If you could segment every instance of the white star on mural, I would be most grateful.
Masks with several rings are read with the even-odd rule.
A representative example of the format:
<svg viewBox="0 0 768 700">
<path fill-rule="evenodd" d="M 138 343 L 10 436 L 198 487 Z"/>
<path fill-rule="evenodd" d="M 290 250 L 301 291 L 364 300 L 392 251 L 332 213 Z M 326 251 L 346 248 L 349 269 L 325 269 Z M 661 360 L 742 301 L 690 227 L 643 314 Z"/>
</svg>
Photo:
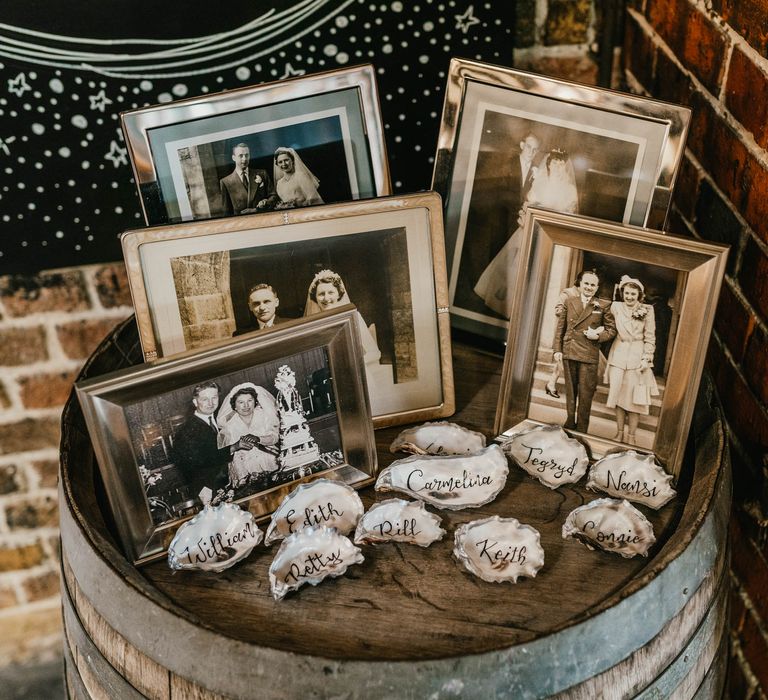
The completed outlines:
<svg viewBox="0 0 768 700">
<path fill-rule="evenodd" d="M 11 136 L 4 139 L 0 138 L 0 151 L 4 152 L 5 154 L 10 156 L 10 150 L 7 146 L 15 141 L 15 136 Z"/>
<path fill-rule="evenodd" d="M 113 139 L 110 144 L 110 151 L 103 157 L 107 160 L 110 160 L 116 168 L 121 164 L 128 165 L 127 156 L 127 150 L 119 146 L 119 144 Z"/>
<path fill-rule="evenodd" d="M 90 103 L 91 109 L 96 110 L 103 112 L 105 111 L 105 106 L 114 102 L 111 99 L 107 98 L 104 90 L 102 89 L 95 95 L 89 96 Z"/>
<path fill-rule="evenodd" d="M 8 80 L 8 90 L 12 93 L 19 97 L 21 97 L 25 91 L 31 90 L 30 86 L 26 81 L 26 77 L 24 73 L 20 73 L 14 78 Z"/>
<path fill-rule="evenodd" d="M 285 63 L 285 70 L 283 74 L 280 79 L 284 79 L 296 76 L 302 76 L 307 72 L 303 69 L 294 69 L 290 62 Z"/>
<path fill-rule="evenodd" d="M 472 26 L 481 22 L 479 19 L 473 15 L 474 6 L 470 5 L 464 14 L 455 16 L 456 22 L 456 29 L 461 30 L 465 35 Z"/>
</svg>

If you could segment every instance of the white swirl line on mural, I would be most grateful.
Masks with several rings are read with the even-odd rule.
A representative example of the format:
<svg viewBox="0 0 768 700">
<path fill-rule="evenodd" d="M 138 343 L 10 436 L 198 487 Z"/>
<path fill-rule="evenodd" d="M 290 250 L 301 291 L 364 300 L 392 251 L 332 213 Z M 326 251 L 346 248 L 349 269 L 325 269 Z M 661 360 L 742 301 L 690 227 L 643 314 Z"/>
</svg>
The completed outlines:
<svg viewBox="0 0 768 700">
<path fill-rule="evenodd" d="M 8 37 L 0 37 L 0 56 L 35 64 L 68 69 L 90 70 L 104 76 L 130 78 L 169 78 L 204 74 L 241 65 L 245 62 L 259 58 L 295 41 L 325 23 L 356 0 L 346 0 L 300 32 L 277 43 L 271 42 L 287 29 L 305 20 L 331 0 L 306 0 L 297 7 L 278 13 L 272 10 L 236 29 L 195 39 L 172 40 L 163 44 L 175 43 L 180 45 L 166 51 L 157 51 L 135 55 L 80 52 L 41 45 L 23 49 L 11 49 L 6 43 L 31 45 Z M 53 40 L 97 44 L 155 44 L 159 41 L 134 39 L 108 41 L 57 36 L 0 24 L 0 28 Z M 170 73 L 163 69 L 198 64 L 245 50 L 270 41 L 268 47 L 233 61 L 196 70 L 187 70 Z M 195 54 L 204 54 L 188 60 L 141 64 L 148 59 L 187 57 Z M 103 66 L 93 64 L 125 60 L 129 65 Z M 222 50 L 219 43 L 228 39 L 228 49 Z"/>
</svg>

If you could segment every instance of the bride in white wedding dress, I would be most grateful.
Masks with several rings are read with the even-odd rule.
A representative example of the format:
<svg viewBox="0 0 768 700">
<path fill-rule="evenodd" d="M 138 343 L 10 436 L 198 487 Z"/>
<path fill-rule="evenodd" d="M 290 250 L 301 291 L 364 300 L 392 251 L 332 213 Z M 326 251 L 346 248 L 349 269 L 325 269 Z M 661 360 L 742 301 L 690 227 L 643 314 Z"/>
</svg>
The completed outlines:
<svg viewBox="0 0 768 700">
<path fill-rule="evenodd" d="M 545 164 L 539 164 L 522 210 L 529 206 L 535 206 L 568 213 L 576 213 L 578 209 L 578 197 L 573 166 L 568 153 L 559 149 L 554 149 L 548 154 Z M 485 269 L 474 288 L 474 292 L 480 297 L 487 306 L 509 320 L 517 267 L 517 261 L 523 229 L 519 225 L 501 250 Z"/>
</svg>

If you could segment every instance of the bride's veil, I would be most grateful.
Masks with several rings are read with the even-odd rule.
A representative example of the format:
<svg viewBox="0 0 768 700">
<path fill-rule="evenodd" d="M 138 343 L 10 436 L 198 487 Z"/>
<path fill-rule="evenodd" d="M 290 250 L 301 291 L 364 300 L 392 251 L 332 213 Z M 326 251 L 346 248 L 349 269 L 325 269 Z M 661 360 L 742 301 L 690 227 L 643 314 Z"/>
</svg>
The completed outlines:
<svg viewBox="0 0 768 700">
<path fill-rule="evenodd" d="M 574 167 L 569 155 L 558 149 L 553 149 L 547 158 L 539 165 L 527 198 L 528 204 L 570 213 L 576 213 L 578 209 L 578 194 Z M 555 161 L 563 162 L 565 167 L 561 169 L 551 168 L 551 162 Z M 547 167 L 547 161 L 550 161 L 550 167 Z"/>
<path fill-rule="evenodd" d="M 273 171 L 275 183 L 283 177 L 284 173 L 277 165 L 275 161 L 277 157 L 280 153 L 287 153 L 293 158 L 294 166 L 294 173 L 292 178 L 296 178 L 297 182 L 301 185 L 309 184 L 309 187 L 304 187 L 305 191 L 309 191 L 316 190 L 319 184 L 319 180 L 307 167 L 295 149 L 288 147 L 280 147 L 276 149 L 273 159 Z"/>
</svg>

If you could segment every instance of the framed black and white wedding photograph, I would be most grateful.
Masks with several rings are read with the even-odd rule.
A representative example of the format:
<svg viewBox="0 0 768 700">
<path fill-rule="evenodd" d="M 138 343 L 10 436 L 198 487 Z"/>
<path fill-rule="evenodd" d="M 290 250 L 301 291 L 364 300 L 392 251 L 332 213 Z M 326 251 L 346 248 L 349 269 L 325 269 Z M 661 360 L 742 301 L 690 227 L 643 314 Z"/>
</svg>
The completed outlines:
<svg viewBox="0 0 768 700">
<path fill-rule="evenodd" d="M 530 208 L 524 223 L 494 432 L 505 436 L 534 425 L 559 424 L 585 441 L 595 459 L 620 446 L 653 453 L 672 475 L 678 474 L 704 362 L 728 252 L 727 247 L 623 225 Z"/>
<path fill-rule="evenodd" d="M 691 111 L 685 107 L 462 59 L 451 60 L 432 187 L 444 198 L 451 317 L 453 326 L 489 339 L 503 342 L 510 315 L 512 280 L 508 279 L 519 250 L 522 218 L 526 207 L 534 206 L 629 224 L 662 228 L 684 146 Z"/>
<path fill-rule="evenodd" d="M 374 69 L 369 64 L 174 102 L 122 113 L 122 125 L 147 224 L 206 219 L 369 198 L 391 193 Z"/>
<path fill-rule="evenodd" d="M 267 516 L 298 483 L 321 477 L 341 480 L 357 488 L 370 482 L 376 473 L 376 456 L 361 357 L 358 350 L 356 313 L 351 305 L 323 313 L 306 323 L 289 323 L 268 334 L 229 341 L 213 350 L 125 370 L 78 383 L 77 390 L 122 542 L 135 562 L 149 561 L 165 551 L 177 527 L 198 512 L 208 500 L 213 506 L 230 501 L 250 510 L 258 519 Z"/>
<path fill-rule="evenodd" d="M 125 232 L 122 242 L 145 359 L 170 356 L 224 339 L 270 328 L 292 319 L 305 318 L 346 303 L 355 304 L 375 426 L 381 426 L 452 415 L 454 401 L 440 196 L 427 193 L 291 211 L 289 218 L 278 212 Z"/>
</svg>

